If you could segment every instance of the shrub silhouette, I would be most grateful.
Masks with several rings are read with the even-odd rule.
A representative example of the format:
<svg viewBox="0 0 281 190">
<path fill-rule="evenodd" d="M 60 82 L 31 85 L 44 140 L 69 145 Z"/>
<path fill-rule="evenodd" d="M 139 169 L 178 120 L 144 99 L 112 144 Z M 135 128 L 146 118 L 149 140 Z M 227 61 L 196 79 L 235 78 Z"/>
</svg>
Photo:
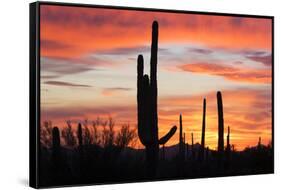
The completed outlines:
<svg viewBox="0 0 281 190">
<path fill-rule="evenodd" d="M 48 148 L 52 147 L 52 129 L 53 131 L 52 122 L 50 121 L 44 121 L 42 125 L 40 127 L 40 142 L 41 146 Z"/>
<path fill-rule="evenodd" d="M 131 142 L 135 142 L 135 140 L 137 137 L 136 130 L 133 129 L 133 130 L 130 129 L 130 125 L 129 124 L 125 124 L 123 125 L 122 125 L 121 129 L 118 133 L 116 137 L 116 140 L 115 141 L 117 146 L 121 148 L 124 148 L 128 146 Z"/>
<path fill-rule="evenodd" d="M 72 129 L 71 121 L 70 121 L 65 122 L 67 123 L 67 127 L 62 129 L 62 137 L 64 141 L 66 146 L 71 148 L 76 146 L 77 145 L 77 141 L 75 137 L 74 132 Z"/>
</svg>

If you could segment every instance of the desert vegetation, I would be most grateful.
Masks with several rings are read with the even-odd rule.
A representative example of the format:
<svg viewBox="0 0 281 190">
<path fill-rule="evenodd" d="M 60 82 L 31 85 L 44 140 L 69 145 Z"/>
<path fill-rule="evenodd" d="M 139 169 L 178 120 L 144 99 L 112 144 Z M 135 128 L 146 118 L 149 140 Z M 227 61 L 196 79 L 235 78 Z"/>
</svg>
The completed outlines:
<svg viewBox="0 0 281 190">
<path fill-rule="evenodd" d="M 193 132 L 188 133 L 184 132 L 184 116 L 179 112 L 179 126 L 173 126 L 163 137 L 159 137 L 158 126 L 158 116 L 157 101 L 158 95 L 157 82 L 158 23 L 155 20 L 152 25 L 152 35 L 150 69 L 150 75 L 144 73 L 144 59 L 142 55 L 138 55 L 137 64 L 137 126 L 131 126 L 127 123 L 122 124 L 117 131 L 114 118 L 110 117 L 106 119 L 97 118 L 93 120 L 85 119 L 79 122 L 67 121 L 64 127 L 53 126 L 51 121 L 47 121 L 43 122 L 40 128 L 40 141 L 41 145 L 40 152 L 40 183 L 44 186 L 65 184 L 94 183 L 106 183 L 168 179 L 207 177 L 234 175 L 242 175 L 268 173 L 273 172 L 273 152 L 272 145 L 263 145 L 261 137 L 257 137 L 257 145 L 252 147 L 247 147 L 242 151 L 237 151 L 231 143 L 231 128 L 235 126 L 227 126 L 226 146 L 224 136 L 225 134 L 223 102 L 223 92 L 217 91 L 217 99 L 218 141 L 217 150 L 211 150 L 205 143 L 205 134 L 208 129 L 206 125 L 206 119 L 207 99 L 203 98 L 201 143 L 195 143 Z M 170 146 L 165 146 L 178 129 L 179 139 L 177 144 Z M 144 148 L 135 149 L 135 145 L 138 139 Z M 190 138 L 189 145 L 186 139 L 189 136 Z"/>
</svg>

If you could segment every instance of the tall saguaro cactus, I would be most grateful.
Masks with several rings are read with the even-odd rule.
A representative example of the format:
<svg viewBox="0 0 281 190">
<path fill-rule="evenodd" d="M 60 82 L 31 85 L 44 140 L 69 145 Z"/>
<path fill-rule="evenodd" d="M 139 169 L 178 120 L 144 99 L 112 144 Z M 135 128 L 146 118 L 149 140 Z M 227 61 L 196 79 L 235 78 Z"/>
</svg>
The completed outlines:
<svg viewBox="0 0 281 190">
<path fill-rule="evenodd" d="M 223 108 L 222 95 L 220 91 L 218 91 L 217 94 L 217 101 L 218 117 L 218 152 L 221 156 L 223 154 L 224 150 L 224 123 L 223 112 Z"/>
<path fill-rule="evenodd" d="M 203 112 L 202 127 L 201 142 L 200 150 L 200 154 L 199 158 L 202 162 L 204 160 L 205 154 L 204 155 L 205 151 L 205 131 L 206 125 L 205 127 L 206 118 L 205 120 L 206 110 L 206 100 L 204 97 L 203 104 Z"/>
<path fill-rule="evenodd" d="M 139 54 L 137 61 L 137 92 L 138 126 L 138 135 L 141 142 L 146 148 L 146 153 L 147 173 L 149 177 L 155 176 L 158 163 L 159 144 L 164 144 L 173 136 L 176 131 L 177 127 L 175 126 L 163 137 L 160 140 L 158 137 L 158 125 L 157 98 L 158 94 L 157 89 L 157 63 L 158 41 L 158 22 L 154 21 L 152 25 L 152 39 L 151 48 L 150 71 L 150 77 L 143 72 L 144 64 L 143 56 Z"/>
<path fill-rule="evenodd" d="M 182 116 L 180 113 L 179 120 L 180 127 L 179 136 L 179 157 L 180 161 L 183 161 L 184 159 L 184 144 L 183 139 L 184 139 L 182 131 L 183 130 L 182 121 Z"/>
</svg>

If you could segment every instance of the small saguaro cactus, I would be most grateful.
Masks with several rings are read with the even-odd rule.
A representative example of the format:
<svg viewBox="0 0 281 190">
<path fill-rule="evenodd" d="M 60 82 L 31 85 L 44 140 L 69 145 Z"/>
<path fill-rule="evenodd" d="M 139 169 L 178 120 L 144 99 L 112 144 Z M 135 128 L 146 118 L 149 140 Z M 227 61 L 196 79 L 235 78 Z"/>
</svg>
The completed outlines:
<svg viewBox="0 0 281 190">
<path fill-rule="evenodd" d="M 205 120 L 206 110 L 206 100 L 204 97 L 203 104 L 203 112 L 202 127 L 201 141 L 200 152 L 199 158 L 202 162 L 204 160 L 205 154 L 204 156 L 205 150 L 205 131 L 206 125 L 205 127 L 206 118 Z"/>
<path fill-rule="evenodd" d="M 60 147 L 60 133 L 58 127 L 54 127 L 52 131 L 52 145 L 54 150 L 58 150 Z"/>
<path fill-rule="evenodd" d="M 157 100 L 157 68 L 158 34 L 158 22 L 154 21 L 152 25 L 152 39 L 151 48 L 150 71 L 150 78 L 146 73 L 144 76 L 144 63 L 143 56 L 139 54 L 137 61 L 137 99 L 138 121 L 138 135 L 141 143 L 145 146 L 146 150 L 147 173 L 149 177 L 155 176 L 158 163 L 159 151 L 159 144 L 164 144 L 173 136 L 176 131 L 177 127 L 175 126 L 163 137 L 160 140 L 158 137 L 158 123 Z"/>
<path fill-rule="evenodd" d="M 261 137 L 259 137 L 258 142 L 258 147 L 257 145 L 259 151 L 260 149 L 261 151 L 261 144 L 262 146 L 261 141 Z"/>
<path fill-rule="evenodd" d="M 222 158 L 222 157 L 224 150 L 224 123 L 223 112 L 223 108 L 222 95 L 220 91 L 218 91 L 217 94 L 217 101 L 218 117 L 218 153 L 221 160 Z"/>
<path fill-rule="evenodd" d="M 227 140 L 226 151 L 226 167 L 229 167 L 230 166 L 231 152 L 230 137 L 230 127 L 228 126 Z"/>
<path fill-rule="evenodd" d="M 186 144 L 186 137 L 184 132 L 183 137 L 183 148 L 182 146 L 183 150 L 183 158 L 185 162 L 186 152 L 185 146 Z"/>
<path fill-rule="evenodd" d="M 228 131 L 227 138 L 227 142 L 226 151 L 231 151 L 230 138 L 230 128 L 228 125 Z"/>
<path fill-rule="evenodd" d="M 80 124 L 79 122 L 77 131 L 78 143 L 79 147 L 82 147 L 83 143 L 83 139 L 82 130 L 81 122 Z"/>
<path fill-rule="evenodd" d="M 58 127 L 54 127 L 52 130 L 52 155 L 53 159 L 54 169 L 58 169 L 59 168 L 61 163 L 60 162 L 61 147 L 60 140 L 60 133 Z"/>
<path fill-rule="evenodd" d="M 179 157 L 180 161 L 183 161 L 184 159 L 184 144 L 183 139 L 184 141 L 182 130 L 183 130 L 182 121 L 182 116 L 180 113 L 179 120 L 180 127 L 179 136 Z"/>
<path fill-rule="evenodd" d="M 193 133 L 191 133 L 191 140 L 192 142 L 191 147 L 192 157 L 194 160 L 195 156 L 194 143 Z"/>
</svg>

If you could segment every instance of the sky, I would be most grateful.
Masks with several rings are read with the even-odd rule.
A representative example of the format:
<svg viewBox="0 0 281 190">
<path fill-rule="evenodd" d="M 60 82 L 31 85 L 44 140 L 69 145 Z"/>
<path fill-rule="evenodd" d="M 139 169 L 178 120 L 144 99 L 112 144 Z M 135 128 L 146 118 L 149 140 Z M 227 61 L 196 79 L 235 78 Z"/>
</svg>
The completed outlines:
<svg viewBox="0 0 281 190">
<path fill-rule="evenodd" d="M 41 112 L 41 121 L 50 120 L 57 126 L 66 127 L 66 120 L 80 121 L 86 119 L 105 118 L 112 117 L 116 122 L 117 129 L 123 124 L 129 123 L 134 128 L 137 123 L 136 87 L 137 83 L 137 57 L 140 53 L 144 56 L 145 72 L 149 73 L 150 48 L 151 40 L 151 26 L 153 21 L 157 20 L 159 24 L 158 59 L 158 109 L 159 137 L 165 135 L 173 125 L 179 126 L 179 115 L 183 114 L 183 130 L 186 134 L 186 142 L 191 143 L 191 133 L 194 133 L 194 141 L 200 143 L 202 123 L 203 99 L 206 98 L 206 145 L 213 149 L 217 148 L 217 109 L 216 92 L 221 90 L 223 99 L 225 134 L 229 125 L 231 130 L 231 144 L 234 144 L 236 149 L 241 150 L 248 146 L 255 146 L 260 136 L 263 144 L 271 143 L 272 113 L 271 103 L 272 59 L 272 34 L 271 19 L 227 16 L 156 12 L 77 7 L 50 5 L 41 5 L 40 16 Z M 179 130 L 165 146 L 177 144 Z"/>
</svg>

